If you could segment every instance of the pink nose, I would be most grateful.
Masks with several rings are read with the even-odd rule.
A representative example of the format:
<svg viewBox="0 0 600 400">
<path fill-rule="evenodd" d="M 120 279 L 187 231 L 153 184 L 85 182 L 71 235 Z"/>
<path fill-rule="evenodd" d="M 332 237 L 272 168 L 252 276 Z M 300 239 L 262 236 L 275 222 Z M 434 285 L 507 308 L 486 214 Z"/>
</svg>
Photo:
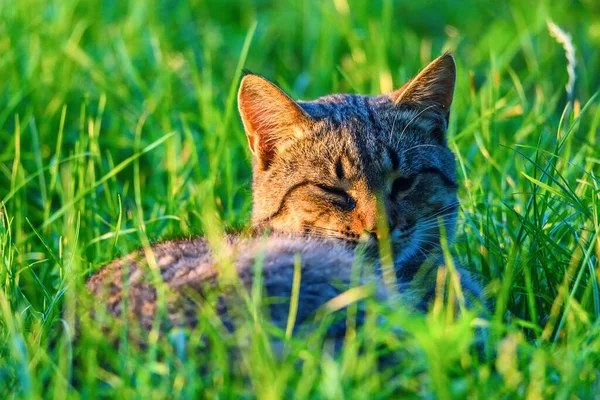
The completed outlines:
<svg viewBox="0 0 600 400">
<path fill-rule="evenodd" d="M 375 201 L 368 201 L 358 206 L 353 219 L 352 229 L 355 233 L 360 234 L 366 231 L 370 232 L 374 232 L 376 230 L 377 220 L 377 209 Z"/>
</svg>

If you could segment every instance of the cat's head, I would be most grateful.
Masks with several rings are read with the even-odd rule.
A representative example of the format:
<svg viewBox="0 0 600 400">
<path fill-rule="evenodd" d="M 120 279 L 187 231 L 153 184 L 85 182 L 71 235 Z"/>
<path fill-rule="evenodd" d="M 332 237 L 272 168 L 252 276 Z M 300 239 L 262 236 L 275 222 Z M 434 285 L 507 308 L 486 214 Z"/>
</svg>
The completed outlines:
<svg viewBox="0 0 600 400">
<path fill-rule="evenodd" d="M 440 234 L 438 219 L 443 219 L 448 239 L 452 237 L 457 209 L 457 186 L 454 154 L 449 150 L 445 137 L 456 78 L 455 62 L 451 55 L 445 54 L 433 61 L 414 78 L 392 93 L 376 96 L 338 94 L 326 96 L 313 101 L 295 101 L 268 80 L 253 74 L 246 74 L 242 80 L 238 98 L 239 109 L 253 157 L 253 224 L 257 227 L 268 227 L 276 231 L 299 232 L 358 241 L 377 235 L 378 219 L 385 215 L 396 261 L 418 258 L 439 246 Z"/>
</svg>

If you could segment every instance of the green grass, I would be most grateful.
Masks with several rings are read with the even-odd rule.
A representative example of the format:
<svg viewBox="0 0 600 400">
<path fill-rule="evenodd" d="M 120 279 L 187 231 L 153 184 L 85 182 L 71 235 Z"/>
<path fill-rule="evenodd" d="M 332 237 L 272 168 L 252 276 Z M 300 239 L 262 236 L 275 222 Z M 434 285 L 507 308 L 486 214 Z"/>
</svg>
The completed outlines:
<svg viewBox="0 0 600 400">
<path fill-rule="evenodd" d="M 228 1 L 9 0 L 0 2 L 0 390 L 3 398 L 126 396 L 161 398 L 176 396 L 291 398 L 379 398 L 400 395 L 434 398 L 591 398 L 600 394 L 600 180 L 600 106 L 596 94 L 600 84 L 600 7 L 596 1 L 482 2 L 404 2 L 356 0 L 274 2 Z M 434 57 L 447 50 L 455 53 L 459 73 L 450 126 L 450 145 L 457 155 L 462 206 L 453 254 L 483 280 L 493 310 L 485 318 L 489 327 L 484 345 L 476 345 L 473 313 L 455 320 L 437 309 L 422 317 L 371 303 L 364 331 L 350 331 L 346 346 L 337 358 L 321 348 L 318 335 L 286 341 L 287 356 L 278 361 L 264 344 L 271 331 L 258 315 L 235 334 L 228 334 L 207 314 L 192 335 L 152 333 L 144 349 L 127 339 L 126 328 L 115 328 L 123 341 L 115 342 L 82 316 L 80 305 L 89 300 L 82 283 L 102 264 L 153 241 L 246 226 L 250 209 L 250 156 L 236 109 L 235 96 L 242 66 L 272 79 L 296 97 L 308 99 L 333 92 L 379 93 L 400 85 Z M 567 77 L 564 49 L 547 33 L 547 17 L 571 33 L 577 53 L 577 78 L 572 107 L 565 92 Z M 234 366 L 227 362 L 229 346 L 248 342 Z M 393 355 L 395 361 L 377 370 L 377 354 Z"/>
</svg>

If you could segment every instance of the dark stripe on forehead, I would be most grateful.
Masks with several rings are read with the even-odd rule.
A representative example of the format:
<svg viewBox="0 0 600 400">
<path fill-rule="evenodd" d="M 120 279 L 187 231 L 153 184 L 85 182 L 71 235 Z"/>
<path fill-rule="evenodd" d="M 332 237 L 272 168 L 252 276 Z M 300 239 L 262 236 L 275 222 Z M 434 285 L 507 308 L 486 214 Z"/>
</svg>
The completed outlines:
<svg viewBox="0 0 600 400">
<path fill-rule="evenodd" d="M 339 108 L 332 104 L 328 104 L 330 112 L 328 116 L 328 117 L 333 123 L 337 125 L 341 125 L 343 121 L 343 116 Z"/>
<path fill-rule="evenodd" d="M 335 169 L 336 177 L 340 180 L 344 178 L 344 172 L 341 158 L 338 158 L 337 162 L 336 160 Z"/>
<path fill-rule="evenodd" d="M 399 168 L 400 162 L 398 155 L 394 150 L 388 147 L 388 149 L 387 147 L 389 157 L 392 165 L 393 170 L 397 170 Z"/>
<path fill-rule="evenodd" d="M 375 116 L 375 111 L 372 106 L 371 106 L 367 104 L 366 107 L 367 115 L 369 123 L 373 128 L 373 129 L 377 129 L 379 128 L 379 124 L 377 119 Z"/>
<path fill-rule="evenodd" d="M 353 95 L 347 95 L 345 98 L 346 103 L 353 112 L 358 106 L 357 101 L 357 96 Z"/>
<path fill-rule="evenodd" d="M 348 95 L 347 100 L 348 112 L 349 116 L 355 117 L 362 121 L 363 123 L 367 123 L 369 120 L 369 107 L 366 103 L 366 99 L 364 96 L 356 95 Z"/>
<path fill-rule="evenodd" d="M 371 114 L 371 107 L 367 100 L 368 99 L 364 96 L 360 96 L 360 110 L 362 118 L 365 124 L 376 124 L 375 120 L 374 115 Z M 373 128 L 375 127 L 374 125 Z"/>
<path fill-rule="evenodd" d="M 345 178 L 352 180 L 356 178 L 357 171 L 359 171 L 364 163 L 361 159 L 360 149 L 357 151 L 346 151 L 345 156 L 350 166 L 350 171 L 345 171 Z"/>
</svg>

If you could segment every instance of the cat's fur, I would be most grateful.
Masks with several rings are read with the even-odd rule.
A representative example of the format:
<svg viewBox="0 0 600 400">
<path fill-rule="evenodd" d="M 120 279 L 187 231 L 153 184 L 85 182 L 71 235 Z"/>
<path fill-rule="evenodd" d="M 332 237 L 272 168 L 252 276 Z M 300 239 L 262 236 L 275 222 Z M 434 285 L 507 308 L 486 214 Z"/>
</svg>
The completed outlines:
<svg viewBox="0 0 600 400">
<path fill-rule="evenodd" d="M 328 301 L 358 285 L 363 285 L 372 295 L 381 300 L 388 298 L 389 293 L 381 276 L 381 271 L 373 264 L 371 271 L 360 270 L 369 262 L 356 255 L 354 249 L 342 242 L 294 235 L 277 233 L 267 237 L 242 238 L 238 236 L 228 236 L 219 245 L 220 249 L 218 257 L 213 255 L 205 238 L 164 242 L 152 248 L 152 263 L 148 263 L 143 252 L 133 254 L 112 263 L 93 276 L 88 282 L 88 287 L 93 293 L 100 294 L 106 308 L 112 315 L 120 315 L 124 311 L 130 320 L 138 320 L 144 328 L 149 329 L 153 323 L 157 305 L 157 292 L 153 280 L 152 265 L 159 269 L 162 281 L 167 285 L 168 325 L 196 325 L 201 304 L 198 299 L 213 296 L 218 288 L 217 312 L 227 327 L 234 328 L 234 318 L 227 309 L 235 306 L 235 302 L 240 302 L 233 285 L 236 280 L 229 281 L 223 277 L 225 268 L 234 267 L 245 290 L 251 291 L 256 267 L 260 265 L 265 298 L 276 299 L 268 309 L 270 320 L 276 326 L 285 330 L 288 319 L 296 259 L 300 260 L 300 282 L 298 294 L 299 307 L 295 321 L 299 327 Z M 405 304 L 409 307 L 418 296 L 408 295 L 408 288 L 403 286 L 400 295 L 406 295 Z M 127 284 L 128 306 L 123 310 L 123 286 Z M 338 326 L 333 328 L 340 332 L 344 330 Z M 128 275 L 128 279 L 124 279 L 124 270 Z"/>
<path fill-rule="evenodd" d="M 263 78 L 249 73 L 243 77 L 238 98 L 239 109 L 253 156 L 253 225 L 257 232 L 275 231 L 271 236 L 245 239 L 230 237 L 215 257 L 204 239 L 162 243 L 153 248 L 154 258 L 162 279 L 176 298 L 169 312 L 172 324 L 194 324 L 198 308 L 181 295 L 185 289 L 203 295 L 207 290 L 218 291 L 219 259 L 227 253 L 246 288 L 251 286 L 256 259 L 264 257 L 264 284 L 266 296 L 290 298 L 295 255 L 300 254 L 302 267 L 298 322 L 304 322 L 320 306 L 351 287 L 351 272 L 354 264 L 365 261 L 356 258 L 354 245 L 360 242 L 377 248 L 377 237 L 389 238 L 392 245 L 393 261 L 398 287 L 402 288 L 410 282 L 426 259 L 433 260 L 440 253 L 440 222 L 444 225 L 447 238 L 452 240 L 458 204 L 454 154 L 447 147 L 445 136 L 455 83 L 455 63 L 451 55 L 445 54 L 433 61 L 417 76 L 395 92 L 379 96 L 331 95 L 312 101 L 295 102 L 275 85 Z M 126 313 L 140 320 L 143 326 L 149 326 L 155 313 L 156 289 L 148 282 L 147 256 L 142 252 L 113 262 L 89 280 L 88 287 L 114 315 L 122 314 L 123 282 L 129 287 L 130 304 Z M 433 292 L 435 277 L 428 272 L 415 292 L 403 292 L 406 303 L 424 309 Z M 376 296 L 384 299 L 386 292 L 378 262 L 374 260 L 375 274 L 358 282 L 374 282 Z M 282 328 L 287 320 L 288 301 L 270 310 L 272 321 Z M 478 288 L 463 271 L 461 275 L 467 293 L 478 297 Z M 222 306 L 219 311 L 228 322 L 229 312 Z M 123 277 L 124 266 L 130 273 Z"/>
</svg>

